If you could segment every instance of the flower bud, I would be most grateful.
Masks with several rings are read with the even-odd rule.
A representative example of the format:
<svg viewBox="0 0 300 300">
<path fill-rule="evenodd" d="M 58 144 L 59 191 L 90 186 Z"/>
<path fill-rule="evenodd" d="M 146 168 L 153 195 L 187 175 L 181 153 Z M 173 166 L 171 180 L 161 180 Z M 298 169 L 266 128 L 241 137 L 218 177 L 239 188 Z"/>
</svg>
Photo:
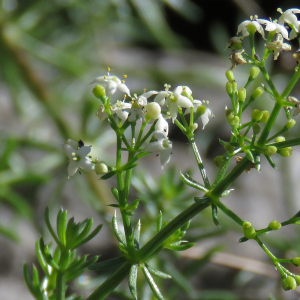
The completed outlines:
<svg viewBox="0 0 300 300">
<path fill-rule="evenodd" d="M 251 115 L 251 118 L 257 122 L 260 121 L 263 116 L 263 111 L 257 110 L 259 109 L 254 109 Z"/>
<path fill-rule="evenodd" d="M 264 89 L 261 87 L 259 87 L 255 89 L 252 95 L 252 98 L 255 99 L 262 95 L 264 93 Z"/>
<path fill-rule="evenodd" d="M 244 102 L 246 98 L 246 89 L 242 87 L 238 89 L 238 93 L 237 95 L 238 101 L 240 101 Z"/>
<path fill-rule="evenodd" d="M 297 122 L 293 119 L 291 119 L 286 123 L 285 127 L 288 129 L 291 129 L 296 123 Z"/>
<path fill-rule="evenodd" d="M 298 287 L 300 284 L 300 276 L 299 275 L 295 275 L 295 279 Z"/>
<path fill-rule="evenodd" d="M 260 118 L 260 123 L 266 123 L 268 120 L 270 116 L 270 112 L 266 110 L 264 110 L 263 113 L 263 115 L 261 119 Z"/>
<path fill-rule="evenodd" d="M 155 102 L 151 102 L 145 106 L 146 113 L 145 114 L 146 121 L 149 121 L 150 119 L 154 119 L 154 120 L 158 119 L 161 113 L 161 108 L 159 104 Z"/>
<path fill-rule="evenodd" d="M 226 91 L 229 95 L 233 94 L 233 89 L 232 82 L 227 82 L 226 85 Z"/>
<path fill-rule="evenodd" d="M 229 143 L 225 143 L 224 148 L 224 149 L 230 153 L 232 153 L 235 149 L 235 147 Z"/>
<path fill-rule="evenodd" d="M 258 123 L 254 123 L 252 126 L 253 132 L 256 136 L 260 131 L 260 125 Z"/>
<path fill-rule="evenodd" d="M 213 161 L 213 162 L 216 166 L 220 168 L 224 166 L 226 162 L 226 160 L 224 156 L 216 156 Z"/>
<path fill-rule="evenodd" d="M 198 123 L 193 123 L 191 127 L 192 132 L 194 132 L 198 127 Z"/>
<path fill-rule="evenodd" d="M 295 257 L 295 259 L 294 257 L 292 261 L 293 263 L 294 264 L 298 266 L 300 265 L 300 257 Z"/>
<path fill-rule="evenodd" d="M 276 143 L 284 142 L 285 140 L 286 139 L 282 136 L 278 136 L 275 140 Z"/>
<path fill-rule="evenodd" d="M 286 291 L 290 290 L 290 288 L 287 282 L 286 278 L 283 278 L 281 281 L 282 288 Z"/>
<path fill-rule="evenodd" d="M 230 126 L 238 126 L 240 122 L 240 120 L 238 116 L 230 115 L 227 117 L 228 122 Z"/>
<path fill-rule="evenodd" d="M 104 87 L 100 85 L 96 85 L 93 90 L 94 91 L 92 91 L 94 95 L 98 98 L 101 98 L 105 96 L 106 94 L 105 92 L 105 88 Z"/>
<path fill-rule="evenodd" d="M 237 91 L 237 82 L 235 81 L 232 83 L 233 93 L 236 93 Z"/>
<path fill-rule="evenodd" d="M 281 223 L 280 223 L 275 220 L 274 220 L 270 222 L 268 226 L 269 228 L 273 230 L 277 230 L 281 228 L 282 227 Z"/>
<path fill-rule="evenodd" d="M 259 68 L 254 66 L 254 67 L 251 68 L 250 72 L 250 76 L 253 80 L 254 79 L 259 75 L 260 71 L 260 70 Z"/>
<path fill-rule="evenodd" d="M 229 82 L 231 82 L 235 81 L 234 75 L 232 71 L 231 70 L 227 70 L 225 74 Z"/>
<path fill-rule="evenodd" d="M 292 148 L 290 147 L 287 147 L 279 149 L 279 154 L 284 157 L 290 157 L 292 154 Z"/>
<path fill-rule="evenodd" d="M 291 290 L 295 290 L 297 286 L 297 284 L 295 278 L 291 276 L 288 276 L 286 279 L 287 284 Z"/>
<path fill-rule="evenodd" d="M 244 234 L 246 238 L 251 239 L 255 238 L 256 234 L 256 232 L 254 228 L 250 222 L 246 221 L 245 221 L 242 226 L 244 231 Z"/>
<path fill-rule="evenodd" d="M 265 155 L 270 156 L 275 155 L 273 154 L 277 153 L 277 148 L 274 146 L 269 146 L 265 149 L 264 153 Z"/>
<path fill-rule="evenodd" d="M 104 163 L 106 162 L 100 161 L 95 164 L 95 168 L 96 174 L 100 175 L 102 174 L 106 174 L 108 172 L 108 168 L 106 164 Z"/>
</svg>

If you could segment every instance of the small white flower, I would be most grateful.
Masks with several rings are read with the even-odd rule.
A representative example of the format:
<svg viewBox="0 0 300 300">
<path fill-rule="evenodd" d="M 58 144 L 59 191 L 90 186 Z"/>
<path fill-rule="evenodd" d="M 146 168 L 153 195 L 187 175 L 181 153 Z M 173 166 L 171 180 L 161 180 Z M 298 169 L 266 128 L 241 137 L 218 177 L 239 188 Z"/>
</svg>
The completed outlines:
<svg viewBox="0 0 300 300">
<path fill-rule="evenodd" d="M 160 115 L 160 116 L 155 124 L 155 131 L 159 131 L 164 132 L 166 136 L 168 136 L 169 128 L 168 122 L 167 122 L 163 116 L 164 115 Z"/>
<path fill-rule="evenodd" d="M 129 115 L 128 120 L 131 122 L 138 121 L 136 120 L 142 119 L 143 123 L 145 119 L 145 112 L 144 107 L 147 105 L 148 101 L 147 99 L 153 95 L 154 95 L 158 93 L 157 91 L 147 91 L 149 92 L 144 92 L 142 95 L 138 96 L 135 94 L 132 99 L 132 106 L 129 112 Z"/>
<path fill-rule="evenodd" d="M 243 22 L 239 24 L 237 34 L 239 34 L 239 32 L 242 32 L 243 37 L 248 36 L 249 34 L 248 28 L 247 26 L 251 24 L 256 28 L 256 31 L 260 33 L 264 39 L 265 39 L 263 27 L 256 21 L 257 17 L 257 16 L 252 17 L 251 15 L 250 20 L 243 21 Z"/>
<path fill-rule="evenodd" d="M 289 40 L 288 34 L 288 30 L 284 27 L 284 25 L 277 22 L 277 20 L 271 21 L 270 21 L 263 19 L 257 19 L 257 23 L 258 22 L 261 24 L 266 25 L 265 30 L 270 32 L 272 31 L 276 31 L 276 33 L 280 33 L 285 39 Z"/>
<path fill-rule="evenodd" d="M 205 110 L 205 112 L 200 115 L 200 119 L 201 119 L 203 125 L 202 129 L 204 129 L 207 124 L 208 123 L 210 118 L 213 117 L 213 112 L 209 106 L 207 106 L 208 102 L 209 101 L 206 101 L 194 100 L 193 110 L 194 114 L 195 112 L 196 114 L 199 107 L 203 110 Z M 190 113 L 190 109 L 186 109 L 185 113 L 184 113 L 185 115 Z"/>
<path fill-rule="evenodd" d="M 155 152 L 159 152 L 160 156 L 160 162 L 162 166 L 162 167 L 167 163 L 169 162 L 172 152 L 172 142 L 170 142 L 167 136 L 164 132 L 158 131 L 154 131 L 153 136 L 158 140 L 150 143 L 145 147 L 144 151 Z"/>
<path fill-rule="evenodd" d="M 300 13 L 300 9 L 296 8 L 292 8 L 287 10 L 284 12 L 279 8 L 276 10 L 278 11 L 282 14 L 281 15 L 278 20 L 279 23 L 282 24 L 286 23 L 290 25 L 293 25 L 295 30 L 298 32 L 299 28 L 298 27 L 298 20 L 295 14 Z"/>
<path fill-rule="evenodd" d="M 91 161 L 87 156 L 90 152 L 91 150 L 91 146 L 83 146 L 79 147 L 78 142 L 74 140 L 70 139 L 69 138 L 63 146 L 63 150 L 70 160 L 68 167 L 68 176 L 69 178 L 74 175 L 75 175 L 79 168 L 85 171 L 90 172 L 94 170 L 95 168 L 94 164 Z"/>
<path fill-rule="evenodd" d="M 291 50 L 291 46 L 289 44 L 285 43 L 283 43 L 283 38 L 281 34 L 277 34 L 276 41 L 275 41 L 265 44 L 265 48 L 269 49 L 274 51 L 274 60 L 277 60 L 280 53 L 280 52 L 287 51 Z"/>
<path fill-rule="evenodd" d="M 296 108 L 293 114 L 293 116 L 297 116 L 300 112 L 300 102 L 297 98 L 290 96 L 289 95 L 288 99 L 290 102 L 296 104 L 295 108 L 296 106 Z"/>
<path fill-rule="evenodd" d="M 128 87 L 125 85 L 125 81 L 124 80 L 120 80 L 118 77 L 109 75 L 105 75 L 105 76 L 96 77 L 92 83 L 98 83 L 104 86 L 106 91 L 106 95 L 109 97 L 111 96 L 118 90 L 127 95 L 130 96 L 130 92 Z M 124 78 L 126 78 L 126 75 L 124 75 Z"/>
<path fill-rule="evenodd" d="M 126 120 L 129 114 L 129 112 L 125 110 L 129 110 L 132 106 L 131 104 L 124 101 L 117 100 L 117 102 L 112 106 L 111 110 L 113 114 L 116 113 L 119 118 L 123 120 Z"/>
<path fill-rule="evenodd" d="M 188 98 L 184 96 L 182 96 L 183 88 L 183 86 L 179 86 L 175 88 L 173 92 L 172 91 L 166 99 L 166 103 L 168 107 L 173 124 L 176 117 L 177 117 L 178 111 L 178 107 L 189 108 L 193 106 L 193 105 L 192 101 Z"/>
<path fill-rule="evenodd" d="M 100 120 L 100 121 L 104 121 L 107 117 L 108 119 L 108 116 L 105 110 L 105 108 L 103 104 L 101 105 L 100 106 L 97 112 L 97 115 Z"/>
</svg>

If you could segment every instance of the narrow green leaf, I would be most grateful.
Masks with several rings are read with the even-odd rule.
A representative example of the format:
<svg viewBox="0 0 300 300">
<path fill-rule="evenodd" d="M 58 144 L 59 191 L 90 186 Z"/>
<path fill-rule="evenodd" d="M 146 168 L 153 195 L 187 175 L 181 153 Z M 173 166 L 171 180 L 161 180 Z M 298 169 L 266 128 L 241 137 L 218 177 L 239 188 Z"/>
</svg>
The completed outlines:
<svg viewBox="0 0 300 300">
<path fill-rule="evenodd" d="M 124 165 L 122 169 L 124 171 L 134 168 L 138 165 L 138 163 L 135 163 L 131 164 L 130 165 L 128 164 Z"/>
<path fill-rule="evenodd" d="M 95 264 L 96 261 L 98 260 L 99 256 L 96 256 L 94 257 L 89 260 L 85 262 L 81 265 L 81 268 L 84 270 L 88 268 L 92 265 Z"/>
<path fill-rule="evenodd" d="M 136 210 L 139 204 L 140 200 L 138 199 L 135 200 L 131 203 L 128 205 L 127 205 L 125 209 L 128 210 L 132 211 Z"/>
<path fill-rule="evenodd" d="M 107 173 L 100 178 L 100 180 L 105 180 L 110 178 L 116 174 L 116 171 L 111 171 Z"/>
<path fill-rule="evenodd" d="M 265 156 L 272 168 L 276 169 L 277 170 L 278 169 L 270 156 L 266 155 Z"/>
<path fill-rule="evenodd" d="M 116 210 L 115 213 L 112 219 L 112 225 L 113 231 L 118 241 L 124 245 L 125 246 L 127 246 L 126 239 L 124 235 L 120 230 L 118 226 L 116 214 Z"/>
<path fill-rule="evenodd" d="M 186 230 L 190 227 L 191 221 L 191 220 L 187 222 L 179 229 L 182 231 L 188 231 Z"/>
<path fill-rule="evenodd" d="M 49 212 L 49 208 L 47 206 L 45 210 L 45 216 L 44 214 L 45 220 L 45 222 L 50 233 L 53 238 L 59 247 L 63 249 L 64 248 L 59 239 L 56 235 L 52 227 L 50 220 Z"/>
<path fill-rule="evenodd" d="M 58 236 L 60 240 L 62 245 L 65 246 L 66 246 L 66 233 L 67 215 L 67 211 L 65 210 L 60 209 L 57 216 L 57 230 Z"/>
<path fill-rule="evenodd" d="M 211 205 L 212 209 L 212 217 L 214 224 L 220 228 L 221 228 L 218 218 L 218 210 L 216 205 L 213 204 Z"/>
<path fill-rule="evenodd" d="M 209 197 L 208 199 L 205 195 L 204 197 L 194 197 L 194 201 L 197 203 L 204 204 L 210 202 Z"/>
<path fill-rule="evenodd" d="M 235 190 L 233 189 L 227 189 L 229 190 L 225 190 L 220 196 L 221 197 L 225 197 L 229 195 L 231 191 Z"/>
<path fill-rule="evenodd" d="M 120 207 L 119 204 L 112 204 L 108 205 L 105 206 L 115 207 L 113 208 L 119 208 Z"/>
<path fill-rule="evenodd" d="M 180 176 L 182 181 L 189 186 L 190 186 L 203 192 L 206 193 L 208 192 L 208 189 L 207 189 L 201 184 L 192 179 L 188 174 L 185 174 L 185 175 L 180 172 Z"/>
<path fill-rule="evenodd" d="M 164 279 L 171 279 L 172 277 L 172 276 L 160 271 L 156 270 L 152 268 L 147 264 L 147 267 L 150 273 L 154 276 Z"/>
<path fill-rule="evenodd" d="M 43 254 L 40 247 L 40 240 L 38 240 L 35 245 L 36 254 L 39 262 L 44 272 L 48 277 L 49 274 L 48 265 L 45 260 L 43 256 Z"/>
<path fill-rule="evenodd" d="M 131 294 L 136 300 L 137 298 L 137 277 L 138 265 L 134 264 L 136 265 L 132 265 L 132 266 L 129 273 L 129 279 L 128 283 Z"/>
<path fill-rule="evenodd" d="M 71 218 L 70 218 L 67 224 L 66 235 L 66 244 L 69 245 L 71 244 L 75 237 L 74 234 L 76 230 L 76 225 L 74 221 L 74 217 L 73 217 Z"/>
<path fill-rule="evenodd" d="M 87 235 L 91 229 L 93 224 L 93 218 L 91 218 L 87 220 L 88 221 L 84 223 L 84 226 L 82 230 L 79 234 L 73 241 L 72 245 L 70 245 L 71 250 L 72 249 L 76 248 Z"/>
<path fill-rule="evenodd" d="M 157 232 L 159 232 L 162 228 L 162 212 L 160 211 L 158 216 L 157 219 Z"/>
<path fill-rule="evenodd" d="M 99 262 L 94 264 L 89 267 L 89 270 L 98 271 L 102 271 L 110 269 L 120 265 L 121 264 L 123 264 L 126 260 L 126 258 L 122 256 L 120 257 L 119 257 L 103 261 Z"/>
<path fill-rule="evenodd" d="M 80 258 L 81 257 L 77 257 L 69 266 L 65 271 L 66 273 L 69 272 L 67 273 L 72 273 L 78 270 L 79 269 L 81 269 L 81 265 L 86 261 L 87 257 L 87 255 L 84 255 L 84 256 Z"/>
<path fill-rule="evenodd" d="M 36 291 L 39 290 L 40 290 L 40 285 L 39 276 L 37 268 L 33 265 L 32 281 L 33 286 Z"/>
<path fill-rule="evenodd" d="M 64 269 L 67 269 L 70 263 L 71 259 L 71 252 L 69 249 L 68 251 L 64 253 L 65 254 L 61 257 L 60 268 L 60 269 L 62 272 L 66 270 Z"/>
<path fill-rule="evenodd" d="M 139 220 L 136 225 L 133 232 L 133 236 L 136 248 L 137 249 L 139 249 L 140 232 L 141 228 L 141 221 Z"/>
<path fill-rule="evenodd" d="M 245 242 L 249 240 L 247 239 L 249 238 L 243 237 L 239 239 L 239 243 Z"/>
<path fill-rule="evenodd" d="M 251 151 L 249 150 L 245 150 L 244 152 L 249 160 L 254 163 L 255 161 L 254 162 L 254 157 Z"/>
<path fill-rule="evenodd" d="M 128 254 L 127 249 L 124 245 L 125 244 L 119 243 L 119 245 L 118 245 L 120 250 L 124 253 L 127 254 L 127 252 Z"/>
<path fill-rule="evenodd" d="M 117 188 L 113 187 L 112 186 L 111 191 L 116 200 L 119 202 L 119 192 Z"/>
<path fill-rule="evenodd" d="M 82 245 L 86 243 L 96 236 L 99 232 L 101 229 L 103 225 L 101 225 L 103 224 L 99 225 L 85 238 L 79 242 L 75 244 L 72 248 L 73 249 L 77 248 Z"/>
<path fill-rule="evenodd" d="M 36 290 L 34 288 L 31 282 L 31 281 L 30 277 L 27 263 L 26 262 L 23 266 L 23 274 L 24 280 L 28 289 L 32 295 L 36 298 L 38 295 L 36 294 Z"/>
<path fill-rule="evenodd" d="M 176 245 L 178 246 L 173 245 L 175 246 L 171 245 L 164 247 L 167 248 L 171 250 L 178 251 L 183 251 L 188 249 L 194 246 L 195 245 L 197 244 L 195 243 L 185 243 L 187 244 Z"/>
<path fill-rule="evenodd" d="M 255 168 L 259 173 L 261 169 L 261 165 L 260 161 L 261 163 L 260 155 L 256 155 L 255 158 Z"/>
<path fill-rule="evenodd" d="M 155 297 L 159 300 L 165 300 L 159 289 L 153 279 L 148 269 L 145 265 L 141 265 L 142 270 L 145 277 Z"/>
</svg>

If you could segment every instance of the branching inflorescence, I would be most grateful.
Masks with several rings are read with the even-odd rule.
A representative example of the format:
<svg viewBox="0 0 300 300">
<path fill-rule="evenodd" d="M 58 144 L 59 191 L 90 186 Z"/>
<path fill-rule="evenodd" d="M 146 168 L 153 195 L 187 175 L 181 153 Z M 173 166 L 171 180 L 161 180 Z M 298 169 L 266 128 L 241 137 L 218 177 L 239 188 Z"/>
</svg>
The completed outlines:
<svg viewBox="0 0 300 300">
<path fill-rule="evenodd" d="M 266 161 L 276 170 L 272 157 L 275 153 L 287 158 L 292 155 L 292 146 L 300 145 L 300 138 L 286 140 L 283 135 L 297 123 L 292 117 L 300 112 L 300 101 L 290 95 L 300 76 L 300 70 L 298 66 L 300 55 L 298 50 L 293 56 L 295 60 L 295 72 L 282 93 L 278 91 L 265 67 L 267 59 L 272 56 L 276 61 L 282 52 L 291 50 L 291 46 L 283 41 L 297 38 L 300 28 L 297 16 L 300 9 L 294 8 L 283 12 L 279 9 L 280 15 L 278 20 L 264 20 L 255 16 L 239 24 L 237 34 L 243 34 L 232 38 L 228 41 L 226 48 L 231 48 L 230 58 L 233 66 L 226 73 L 227 81 L 226 90 L 231 102 L 231 107 L 226 107 L 225 112 L 227 121 L 231 128 L 231 137 L 229 141 L 220 141 L 225 154 L 215 158 L 214 163 L 220 169 L 214 181 L 208 178 L 201 156 L 195 141 L 195 133 L 198 128 L 198 120 L 202 121 L 202 130 L 213 116 L 208 100 L 194 100 L 190 87 L 178 86 L 172 91 L 170 85 L 165 84 L 162 91 L 145 91 L 140 95 L 132 95 L 125 82 L 125 74 L 122 79 L 109 74 L 95 78 L 93 93 L 101 102 L 97 115 L 102 122 L 108 122 L 116 135 L 116 164 L 110 167 L 103 161 L 88 156 L 92 146 L 87 146 L 81 141 L 68 140 L 63 146 L 65 152 L 69 159 L 68 175 L 73 177 L 78 170 L 100 173 L 102 181 L 116 175 L 117 187 L 112 187 L 112 193 L 118 204 L 112 205 L 121 212 L 124 230 L 119 229 L 116 212 L 112 219 L 112 229 L 119 243 L 120 257 L 94 264 L 75 258 L 74 249 L 88 240 L 79 238 L 90 230 L 89 219 L 80 224 L 66 225 L 66 212 L 60 211 L 57 218 L 58 236 L 56 236 L 46 215 L 47 225 L 58 247 L 52 256 L 42 240 L 37 243 L 38 254 L 46 277 L 55 286 L 53 275 L 48 268 L 56 272 L 56 289 L 60 288 L 60 296 L 55 299 L 64 299 L 65 288 L 61 287 L 69 275 L 68 270 L 76 270 L 80 273 L 86 267 L 99 271 L 112 267 L 120 266 L 116 272 L 97 288 L 87 299 L 93 300 L 106 298 L 119 284 L 124 278 L 128 277 L 129 288 L 133 298 L 138 299 L 137 285 L 138 269 L 141 270 L 153 293 L 157 299 L 164 299 L 152 276 L 171 279 L 171 276 L 149 266 L 148 262 L 164 248 L 182 252 L 195 244 L 183 239 L 192 218 L 206 208 L 211 207 L 213 221 L 219 227 L 218 214 L 220 210 L 240 226 L 244 235 L 239 242 L 255 240 L 271 259 L 282 277 L 282 286 L 285 290 L 294 289 L 300 284 L 300 276 L 291 273 L 281 263 L 291 263 L 300 267 L 300 258 L 282 259 L 275 257 L 261 240 L 262 235 L 279 229 L 283 226 L 300 223 L 300 213 L 281 223 L 274 220 L 263 229 L 257 231 L 250 222 L 239 217 L 220 200 L 231 192 L 230 186 L 244 171 L 248 172 L 252 169 L 261 170 L 261 161 Z M 140 201 L 129 199 L 132 172 L 138 165 L 138 161 L 152 152 L 158 152 L 162 167 L 170 161 L 173 143 L 168 139 L 169 123 L 175 124 L 186 137 L 193 151 L 203 183 L 199 183 L 186 174 L 179 174 L 183 182 L 202 193 L 201 197 L 195 197 L 192 205 L 168 222 L 163 222 L 162 213 L 157 216 L 157 234 L 144 245 L 140 245 L 141 221 L 132 224 L 131 216 L 135 213 Z M 269 110 L 252 109 L 251 120 L 246 122 L 243 114 L 264 93 L 268 93 L 274 101 L 273 108 Z M 25 278 L 31 292 L 38 299 L 47 294 L 49 285 L 41 286 L 35 277 L 31 284 L 27 264 L 24 269 Z M 232 69 L 243 64 L 252 65 L 248 79 L 242 87 L 238 87 Z M 280 111 L 284 111 L 287 123 L 276 133 L 270 133 L 278 119 Z M 254 38 L 257 31 L 265 41 L 264 52 L 257 55 Z M 255 88 L 251 95 L 247 95 L 247 88 L 261 72 L 264 82 Z M 250 40 L 250 53 L 246 53 L 243 45 Z M 229 170 L 230 162 L 234 157 L 238 164 Z M 68 235 L 72 230 L 74 237 L 73 242 L 68 242 Z M 118 91 L 124 94 L 121 100 L 116 96 Z M 123 163 L 123 155 L 126 154 L 127 162 Z M 129 139 L 125 131 L 131 131 Z M 37 272 L 34 268 L 34 278 Z"/>
</svg>

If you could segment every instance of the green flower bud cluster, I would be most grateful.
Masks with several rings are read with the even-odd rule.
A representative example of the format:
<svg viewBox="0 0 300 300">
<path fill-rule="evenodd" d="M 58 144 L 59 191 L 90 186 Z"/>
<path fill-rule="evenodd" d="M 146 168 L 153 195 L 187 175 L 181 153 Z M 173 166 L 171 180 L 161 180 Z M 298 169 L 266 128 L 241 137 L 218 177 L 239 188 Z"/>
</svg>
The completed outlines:
<svg viewBox="0 0 300 300">
<path fill-rule="evenodd" d="M 298 275 L 292 276 L 290 275 L 285 278 L 282 279 L 281 282 L 283 289 L 287 291 L 288 290 L 295 290 L 298 284 L 299 286 L 300 284 L 300 276 Z"/>
<path fill-rule="evenodd" d="M 250 222 L 246 221 L 245 221 L 242 226 L 244 231 L 244 234 L 247 239 L 254 239 L 256 236 L 256 232 L 254 228 Z"/>
<path fill-rule="evenodd" d="M 251 115 L 252 120 L 257 121 L 255 122 L 265 123 L 267 122 L 270 116 L 269 110 L 268 112 L 267 110 L 261 111 L 257 109 L 254 109 Z"/>
<path fill-rule="evenodd" d="M 282 156 L 285 157 L 290 157 L 292 154 L 292 148 L 290 147 L 287 147 L 279 149 L 278 153 Z"/>
</svg>

